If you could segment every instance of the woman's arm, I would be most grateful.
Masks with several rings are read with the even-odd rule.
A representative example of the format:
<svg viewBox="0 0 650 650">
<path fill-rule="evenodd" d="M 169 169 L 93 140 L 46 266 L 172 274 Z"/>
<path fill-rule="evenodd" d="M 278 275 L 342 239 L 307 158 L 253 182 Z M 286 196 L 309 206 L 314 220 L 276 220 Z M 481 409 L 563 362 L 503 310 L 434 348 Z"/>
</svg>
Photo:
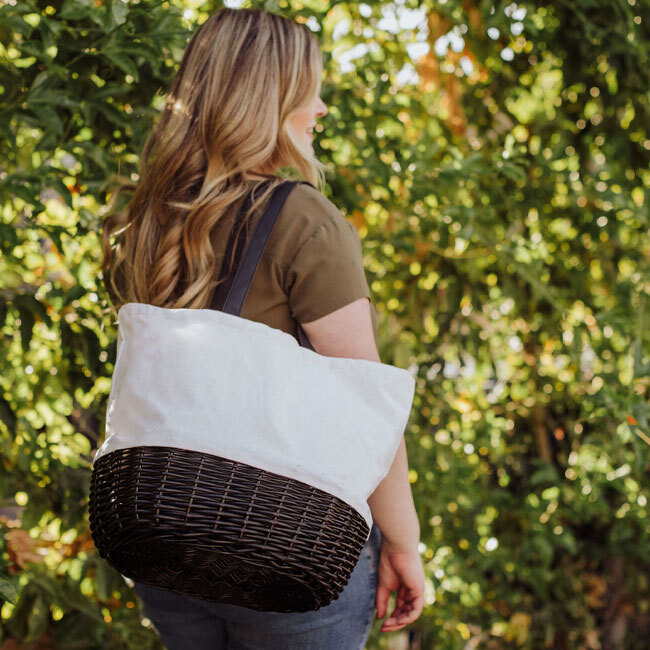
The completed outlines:
<svg viewBox="0 0 650 650">
<path fill-rule="evenodd" d="M 407 550 L 417 549 L 420 541 L 420 528 L 414 504 L 408 476 L 408 462 L 404 438 L 402 437 L 396 456 L 387 475 L 378 486 L 368 500 L 372 515 L 382 533 L 383 539 L 390 544 L 392 548 Z"/>
</svg>

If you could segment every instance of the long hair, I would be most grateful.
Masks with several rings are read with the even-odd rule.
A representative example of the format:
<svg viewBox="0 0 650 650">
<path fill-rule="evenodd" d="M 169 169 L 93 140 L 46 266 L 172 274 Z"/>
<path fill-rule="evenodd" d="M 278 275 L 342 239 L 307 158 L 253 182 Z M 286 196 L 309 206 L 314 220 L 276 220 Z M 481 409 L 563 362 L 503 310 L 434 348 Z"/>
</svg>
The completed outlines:
<svg viewBox="0 0 650 650">
<path fill-rule="evenodd" d="M 245 173 L 254 171 L 270 180 L 267 187 L 257 193 L 237 232 L 238 238 L 257 209 L 284 178 L 272 174 L 279 167 L 292 167 L 317 189 L 322 190 L 326 167 L 312 155 L 307 158 L 291 138 L 286 119 L 303 107 L 318 91 L 322 69 L 321 49 L 315 36 L 303 25 L 264 10 L 220 8 L 200 26 L 190 40 L 168 95 L 168 102 L 140 154 L 140 174 L 137 184 L 121 178 L 120 185 L 111 197 L 102 235 L 104 256 L 102 266 L 105 285 L 116 309 L 126 302 L 141 302 L 169 308 L 206 308 L 216 286 L 215 257 L 210 235 L 215 225 L 227 215 L 234 213 L 254 186 Z M 122 191 L 134 192 L 124 210 L 115 210 Z M 235 246 L 226 268 L 231 269 Z"/>
</svg>

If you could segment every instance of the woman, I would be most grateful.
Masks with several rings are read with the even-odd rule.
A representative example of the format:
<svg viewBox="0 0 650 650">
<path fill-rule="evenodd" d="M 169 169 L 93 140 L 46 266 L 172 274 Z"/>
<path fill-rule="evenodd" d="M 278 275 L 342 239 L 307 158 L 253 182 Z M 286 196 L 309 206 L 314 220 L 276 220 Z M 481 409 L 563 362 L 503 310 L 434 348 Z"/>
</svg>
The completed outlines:
<svg viewBox="0 0 650 650">
<path fill-rule="evenodd" d="M 125 211 L 115 212 L 107 221 L 104 233 L 104 270 L 107 288 L 116 308 L 127 302 L 141 302 L 171 308 L 208 308 L 223 262 L 230 271 L 234 256 L 224 254 L 232 220 L 247 194 L 262 181 L 272 181 L 257 197 L 236 235 L 246 243 L 266 200 L 282 178 L 274 173 L 281 167 L 295 168 L 308 183 L 297 184 L 286 199 L 239 315 L 295 335 L 300 322 L 317 354 L 380 361 L 376 343 L 377 321 L 363 269 L 360 238 L 355 228 L 321 192 L 324 166 L 314 158 L 312 128 L 328 110 L 319 97 L 322 60 L 318 41 L 306 27 L 262 10 L 223 8 L 211 16 L 197 31 L 189 43 L 170 92 L 170 101 L 142 151 L 140 181 L 120 187 L 112 199 L 113 209 L 122 188 L 135 191 Z M 389 594 L 396 591 L 396 607 L 380 628 L 385 632 L 397 630 L 419 618 L 423 605 L 424 575 L 418 550 L 419 528 L 408 480 L 406 452 L 403 439 L 390 471 L 368 501 L 375 524 L 349 581 L 338 599 L 317 611 L 304 613 L 266 613 L 227 604 L 214 603 L 135 583 L 135 590 L 143 605 L 142 609 L 170 650 L 221 648 L 357 650 L 364 647 L 376 612 L 378 619 L 386 616 Z"/>
</svg>

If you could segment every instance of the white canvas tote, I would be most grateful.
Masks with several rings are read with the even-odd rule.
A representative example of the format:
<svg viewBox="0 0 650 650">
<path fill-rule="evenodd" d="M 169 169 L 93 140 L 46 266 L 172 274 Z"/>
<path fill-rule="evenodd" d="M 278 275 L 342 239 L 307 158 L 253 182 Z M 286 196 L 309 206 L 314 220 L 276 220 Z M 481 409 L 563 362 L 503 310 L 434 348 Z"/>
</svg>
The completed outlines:
<svg viewBox="0 0 650 650">
<path fill-rule="evenodd" d="M 300 346 L 292 335 L 266 325 L 218 311 L 199 309 L 167 309 L 139 303 L 128 303 L 120 308 L 117 357 L 107 411 L 105 443 L 98 449 L 95 460 L 108 452 L 127 447 L 157 445 L 182 448 L 225 457 L 308 483 L 336 496 L 357 510 L 371 528 L 372 520 L 366 500 L 388 472 L 407 423 L 414 390 L 414 379 L 407 370 L 368 360 L 327 357 Z"/>
</svg>

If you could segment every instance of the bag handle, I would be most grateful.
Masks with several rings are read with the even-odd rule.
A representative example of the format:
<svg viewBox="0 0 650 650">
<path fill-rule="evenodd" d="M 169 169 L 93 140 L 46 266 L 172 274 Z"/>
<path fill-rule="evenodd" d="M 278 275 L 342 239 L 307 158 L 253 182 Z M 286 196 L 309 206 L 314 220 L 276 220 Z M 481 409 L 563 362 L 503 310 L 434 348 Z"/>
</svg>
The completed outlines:
<svg viewBox="0 0 650 650">
<path fill-rule="evenodd" d="M 227 278 L 228 271 L 225 262 L 230 256 L 235 240 L 238 225 L 243 219 L 246 213 L 251 207 L 253 196 L 257 187 L 262 187 L 267 185 L 270 181 L 264 181 L 254 188 L 250 193 L 246 195 L 244 202 L 233 219 L 219 274 L 219 283 L 212 297 L 210 308 L 221 311 L 226 302 L 235 278 L 235 271 L 239 267 L 243 253 L 243 246 L 248 237 L 248 229 L 250 221 L 246 223 L 246 231 L 243 236 L 237 242 L 237 246 L 233 260 L 233 263 Z"/>
<path fill-rule="evenodd" d="M 210 308 L 234 315 L 239 316 L 265 247 L 285 201 L 292 189 L 299 183 L 312 184 L 305 181 L 293 181 L 289 180 L 282 183 L 274 190 L 263 213 L 260 217 L 242 259 L 241 260 L 244 237 L 238 241 L 233 268 L 237 269 L 235 275 L 218 285 L 212 299 Z M 237 223 L 246 213 L 252 202 L 252 192 L 247 197 L 243 205 L 234 220 L 225 254 L 223 260 L 227 259 L 234 242 L 234 235 Z M 298 322 L 298 340 L 300 345 L 314 351 L 309 339 Z M 220 279 L 225 273 L 223 262 Z M 266 185 L 269 181 L 265 181 L 259 185 Z"/>
</svg>

